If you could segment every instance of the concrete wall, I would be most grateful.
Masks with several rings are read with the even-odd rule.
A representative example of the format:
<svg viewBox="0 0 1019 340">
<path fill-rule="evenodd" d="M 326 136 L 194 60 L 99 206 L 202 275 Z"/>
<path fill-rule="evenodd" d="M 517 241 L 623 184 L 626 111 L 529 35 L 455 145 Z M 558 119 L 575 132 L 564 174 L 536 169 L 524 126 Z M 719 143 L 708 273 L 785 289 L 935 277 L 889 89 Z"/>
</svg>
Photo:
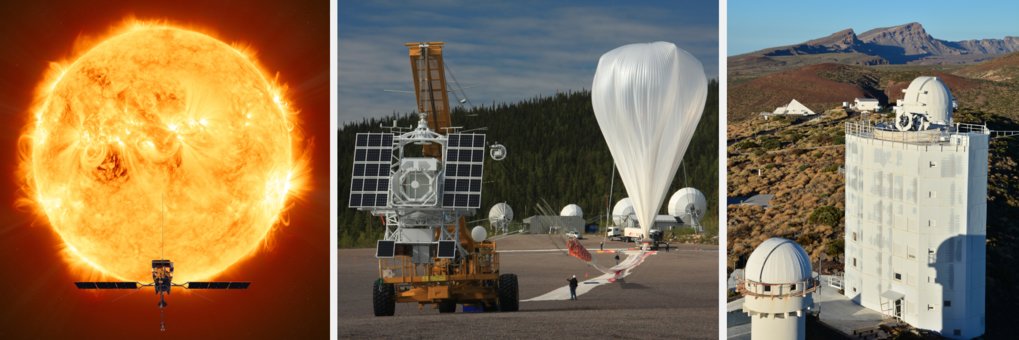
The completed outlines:
<svg viewBox="0 0 1019 340">
<path fill-rule="evenodd" d="M 980 134 L 953 135 L 949 142 L 919 144 L 896 142 L 850 135 L 846 136 L 846 176 L 845 295 L 865 307 L 892 315 L 893 301 L 882 297 L 882 292 L 893 291 L 902 294 L 902 320 L 916 327 L 938 331 L 948 338 L 972 338 L 984 333 L 984 314 L 987 163 L 988 136 Z"/>
</svg>

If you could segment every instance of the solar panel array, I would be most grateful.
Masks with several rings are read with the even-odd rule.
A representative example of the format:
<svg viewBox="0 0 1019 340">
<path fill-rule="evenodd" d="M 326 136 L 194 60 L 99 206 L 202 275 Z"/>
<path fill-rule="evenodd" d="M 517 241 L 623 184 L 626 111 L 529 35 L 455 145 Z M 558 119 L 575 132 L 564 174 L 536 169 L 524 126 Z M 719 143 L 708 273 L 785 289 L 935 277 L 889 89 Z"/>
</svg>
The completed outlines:
<svg viewBox="0 0 1019 340">
<path fill-rule="evenodd" d="M 437 251 L 437 258 L 454 258 L 456 251 L 456 241 L 450 241 L 447 240 L 443 241 L 439 241 Z"/>
<path fill-rule="evenodd" d="M 481 202 L 481 190 L 483 166 L 485 151 L 485 134 L 468 134 L 452 133 L 447 135 L 448 139 L 445 158 L 445 178 L 442 203 L 443 207 L 464 208 L 480 208 Z"/>
<path fill-rule="evenodd" d="M 79 289 L 138 289 L 138 282 L 75 282 L 76 287 Z"/>
<path fill-rule="evenodd" d="M 376 258 L 391 258 L 395 256 L 395 241 L 387 240 L 378 240 L 377 243 L 377 247 Z"/>
<path fill-rule="evenodd" d="M 187 289 L 247 289 L 251 282 L 187 282 Z"/>
<path fill-rule="evenodd" d="M 390 133 L 358 133 L 356 139 L 354 161 L 349 204 L 350 208 L 384 207 L 388 206 L 388 192 L 393 150 L 393 143 L 394 135 Z"/>
</svg>

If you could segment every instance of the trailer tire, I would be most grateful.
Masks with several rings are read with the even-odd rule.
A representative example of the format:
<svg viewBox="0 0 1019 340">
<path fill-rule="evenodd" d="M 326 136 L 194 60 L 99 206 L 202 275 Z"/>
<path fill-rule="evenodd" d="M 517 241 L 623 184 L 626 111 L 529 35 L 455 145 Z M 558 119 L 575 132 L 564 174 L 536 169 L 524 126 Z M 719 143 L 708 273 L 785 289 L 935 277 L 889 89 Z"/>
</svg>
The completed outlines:
<svg viewBox="0 0 1019 340">
<path fill-rule="evenodd" d="M 373 298 L 374 316 L 393 316 L 395 313 L 395 285 L 383 283 L 381 279 L 374 281 L 373 290 Z"/>
<path fill-rule="evenodd" d="M 438 303 L 438 309 L 440 313 L 455 313 L 456 309 L 457 306 L 455 301 L 451 299 L 446 299 L 448 300 L 443 300 Z"/>
<path fill-rule="evenodd" d="M 499 276 L 498 292 L 499 302 L 499 310 L 505 312 L 519 311 L 519 292 L 517 276 L 514 274 L 503 274 Z"/>
</svg>

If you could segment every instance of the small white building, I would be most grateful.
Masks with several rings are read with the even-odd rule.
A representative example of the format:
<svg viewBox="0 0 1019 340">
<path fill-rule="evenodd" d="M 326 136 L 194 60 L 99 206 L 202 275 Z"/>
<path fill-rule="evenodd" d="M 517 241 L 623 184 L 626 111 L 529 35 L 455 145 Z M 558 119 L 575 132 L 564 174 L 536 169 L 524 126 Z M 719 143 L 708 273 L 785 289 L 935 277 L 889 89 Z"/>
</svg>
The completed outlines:
<svg viewBox="0 0 1019 340">
<path fill-rule="evenodd" d="M 795 99 L 792 99 L 790 103 L 784 106 L 779 107 L 775 109 L 772 113 L 772 115 L 815 115 L 816 113 Z"/>
<path fill-rule="evenodd" d="M 845 259 L 844 294 L 855 303 L 898 319 L 918 328 L 936 331 L 948 338 L 967 339 L 983 335 L 985 326 L 986 228 L 989 135 L 984 127 L 952 123 L 953 98 L 945 85 L 936 77 L 919 77 L 911 83 L 899 104 L 895 121 L 877 125 L 861 122 L 847 122 L 845 144 Z"/>
<path fill-rule="evenodd" d="M 812 293 L 816 290 L 817 280 L 813 278 L 810 258 L 800 245 L 790 240 L 779 238 L 771 238 L 761 243 L 751 254 L 744 270 L 744 279 L 737 288 L 744 297 L 743 311 L 751 318 L 751 340 L 774 339 L 796 339 L 801 340 L 805 338 L 806 311 L 813 307 Z"/>
<path fill-rule="evenodd" d="M 850 105 L 850 109 L 860 112 L 876 112 L 882 109 L 878 100 L 873 98 L 855 98 L 853 104 Z"/>
</svg>

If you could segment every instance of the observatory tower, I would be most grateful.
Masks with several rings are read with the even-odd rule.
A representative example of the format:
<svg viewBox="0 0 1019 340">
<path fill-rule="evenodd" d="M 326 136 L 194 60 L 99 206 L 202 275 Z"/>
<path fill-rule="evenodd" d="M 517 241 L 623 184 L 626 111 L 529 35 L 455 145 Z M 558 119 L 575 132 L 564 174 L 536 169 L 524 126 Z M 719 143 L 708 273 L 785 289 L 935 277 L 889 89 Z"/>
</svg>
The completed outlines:
<svg viewBox="0 0 1019 340">
<path fill-rule="evenodd" d="M 809 257 L 801 246 L 792 241 L 781 238 L 770 238 L 759 245 L 751 254 L 746 265 L 744 281 L 738 286 L 739 290 L 745 297 L 743 309 L 751 318 L 751 339 L 805 339 L 805 310 L 814 304 L 810 294 L 816 289 L 816 281 L 812 276 L 812 270 Z"/>
<path fill-rule="evenodd" d="M 988 143 L 991 132 L 984 126 L 954 123 L 952 117 L 954 102 L 948 88 L 937 77 L 920 77 L 912 81 L 895 111 L 895 121 L 883 123 L 851 122 L 846 124 L 845 153 L 845 295 L 862 306 L 899 319 L 918 328 L 933 330 L 952 338 L 972 338 L 984 334 L 985 305 L 985 259 Z"/>
</svg>

